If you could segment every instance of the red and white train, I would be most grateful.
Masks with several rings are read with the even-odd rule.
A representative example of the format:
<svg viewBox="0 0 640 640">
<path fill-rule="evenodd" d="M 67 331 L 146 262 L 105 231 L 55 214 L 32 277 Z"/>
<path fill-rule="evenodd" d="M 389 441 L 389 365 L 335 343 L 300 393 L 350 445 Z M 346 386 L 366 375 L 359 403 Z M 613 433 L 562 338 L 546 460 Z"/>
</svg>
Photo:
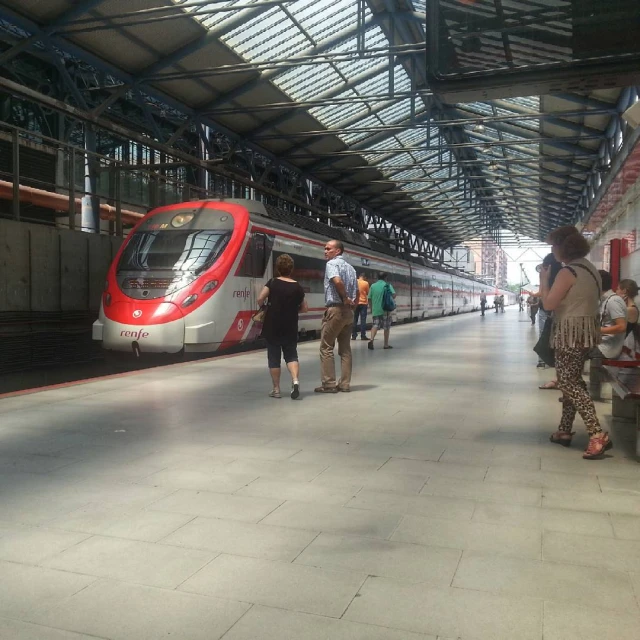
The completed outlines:
<svg viewBox="0 0 640 640">
<path fill-rule="evenodd" d="M 319 330 L 324 309 L 323 281 L 325 265 L 323 250 L 327 237 L 335 237 L 335 229 L 307 219 L 300 219 L 318 232 L 287 224 L 283 219 L 298 220 L 293 214 L 273 210 L 258 201 L 229 199 L 191 202 L 157 208 L 145 216 L 127 237 L 108 271 L 98 320 L 93 324 L 93 336 L 106 350 L 141 353 L 211 352 L 257 338 L 260 329 L 252 320 L 259 291 L 273 275 L 273 266 L 278 255 L 288 252 L 295 261 L 294 277 L 306 291 L 309 310 L 300 316 L 299 327 L 301 333 Z M 479 308 L 481 292 L 491 297 L 498 292 L 493 287 L 351 244 L 346 244 L 345 256 L 358 273 L 365 272 L 373 282 L 377 272 L 386 271 L 397 293 L 397 317 L 399 322 L 470 311 Z M 501 291 L 509 303 L 513 302 L 513 293 Z"/>
</svg>

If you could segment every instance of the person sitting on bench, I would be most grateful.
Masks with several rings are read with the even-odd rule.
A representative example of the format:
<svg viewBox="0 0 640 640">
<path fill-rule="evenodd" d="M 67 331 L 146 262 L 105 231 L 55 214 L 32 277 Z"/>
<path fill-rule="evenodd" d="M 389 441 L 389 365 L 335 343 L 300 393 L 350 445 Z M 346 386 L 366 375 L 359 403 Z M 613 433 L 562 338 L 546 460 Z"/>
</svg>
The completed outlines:
<svg viewBox="0 0 640 640">
<path fill-rule="evenodd" d="M 601 331 L 602 339 L 600 345 L 591 351 L 590 358 L 617 359 L 620 355 L 625 341 L 627 325 L 627 305 L 624 299 L 612 290 L 612 278 L 609 272 L 602 270 L 598 270 L 602 280 L 602 292 L 600 304 Z"/>
</svg>

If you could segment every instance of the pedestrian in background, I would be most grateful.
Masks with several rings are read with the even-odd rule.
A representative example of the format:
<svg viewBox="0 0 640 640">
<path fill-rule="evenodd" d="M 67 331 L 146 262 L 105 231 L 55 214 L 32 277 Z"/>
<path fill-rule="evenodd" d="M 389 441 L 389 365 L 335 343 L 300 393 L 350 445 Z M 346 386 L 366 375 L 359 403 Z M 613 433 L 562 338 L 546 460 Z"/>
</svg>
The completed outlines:
<svg viewBox="0 0 640 640">
<path fill-rule="evenodd" d="M 373 350 L 375 337 L 378 330 L 383 330 L 384 340 L 384 349 L 391 349 L 389 342 L 390 329 L 392 322 L 392 312 L 395 307 L 395 302 L 385 304 L 385 296 L 390 296 L 394 301 L 396 297 L 396 293 L 392 285 L 387 282 L 388 274 L 381 272 L 378 276 L 377 282 L 370 286 L 369 299 L 371 305 L 373 322 L 371 332 L 371 339 L 368 345 L 368 349 Z"/>
<path fill-rule="evenodd" d="M 539 299 L 538 294 L 531 294 L 527 301 L 527 305 L 529 308 L 529 313 L 531 321 L 532 326 L 535 326 L 535 319 L 539 309 Z"/>
<path fill-rule="evenodd" d="M 368 340 L 366 333 L 366 324 L 368 305 L 368 297 L 370 286 L 366 278 L 366 274 L 364 272 L 359 275 L 357 282 L 358 288 L 358 299 L 354 314 L 354 320 L 352 332 L 352 340 L 356 340 L 358 331 L 358 325 L 360 325 L 361 340 Z"/>
</svg>

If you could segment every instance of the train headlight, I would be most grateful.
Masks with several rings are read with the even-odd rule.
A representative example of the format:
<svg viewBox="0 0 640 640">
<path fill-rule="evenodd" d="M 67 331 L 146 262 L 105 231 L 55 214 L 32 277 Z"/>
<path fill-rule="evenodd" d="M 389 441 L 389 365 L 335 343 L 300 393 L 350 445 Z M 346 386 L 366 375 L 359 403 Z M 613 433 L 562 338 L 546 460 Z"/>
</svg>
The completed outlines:
<svg viewBox="0 0 640 640">
<path fill-rule="evenodd" d="M 192 221 L 194 217 L 194 213 L 188 213 L 186 214 L 176 214 L 171 221 L 171 225 L 176 228 L 182 227 Z"/>
<path fill-rule="evenodd" d="M 206 283 L 203 288 L 202 291 L 203 294 L 211 291 L 217 287 L 218 286 L 218 282 L 217 280 L 213 280 Z"/>
<path fill-rule="evenodd" d="M 183 302 L 181 306 L 183 307 L 187 307 L 194 303 L 197 300 L 198 296 L 197 294 L 193 294 L 189 296 L 183 301 Z"/>
<path fill-rule="evenodd" d="M 110 306 L 111 304 L 112 298 L 110 294 L 111 293 L 106 293 L 104 300 L 106 306 Z"/>
</svg>

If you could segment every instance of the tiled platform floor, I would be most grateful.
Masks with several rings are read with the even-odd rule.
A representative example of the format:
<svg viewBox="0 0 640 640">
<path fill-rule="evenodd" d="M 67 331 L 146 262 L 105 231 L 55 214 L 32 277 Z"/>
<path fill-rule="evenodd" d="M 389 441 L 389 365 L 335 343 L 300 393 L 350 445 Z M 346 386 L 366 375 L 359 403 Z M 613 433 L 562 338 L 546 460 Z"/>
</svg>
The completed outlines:
<svg viewBox="0 0 640 640">
<path fill-rule="evenodd" d="M 630 424 L 610 427 L 616 447 L 605 461 L 582 461 L 583 433 L 572 450 L 551 445 L 546 438 L 556 426 L 560 410 L 556 392 L 539 391 L 536 386 L 552 374 L 538 371 L 531 350 L 535 334 L 523 314 L 511 309 L 505 315 L 465 316 L 392 329 L 394 350 L 369 352 L 364 342 L 356 342 L 353 393 L 326 397 L 308 393 L 318 381 L 317 342 L 302 345 L 302 401 L 268 399 L 269 384 L 264 352 L 146 372 L 0 400 L 0 638 L 14 640 L 105 638 L 116 640 L 419 640 L 630 640 L 640 638 L 640 467 L 633 457 L 634 429 Z M 610 404 L 598 407 L 607 422 Z"/>
</svg>

